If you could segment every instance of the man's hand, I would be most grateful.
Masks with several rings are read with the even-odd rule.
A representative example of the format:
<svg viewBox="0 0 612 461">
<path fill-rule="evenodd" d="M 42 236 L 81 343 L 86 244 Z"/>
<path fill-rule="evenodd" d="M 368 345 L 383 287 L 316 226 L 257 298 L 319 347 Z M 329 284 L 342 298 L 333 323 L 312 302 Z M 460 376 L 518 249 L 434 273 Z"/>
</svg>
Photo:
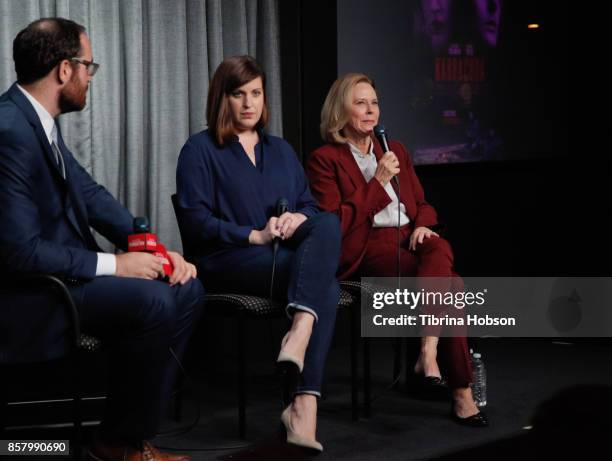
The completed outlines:
<svg viewBox="0 0 612 461">
<path fill-rule="evenodd" d="M 439 237 L 439 234 L 426 227 L 421 226 L 416 228 L 413 232 L 410 237 L 409 245 L 409 249 L 415 251 L 417 243 L 422 244 L 425 238 L 429 238 L 433 236 Z"/>
<path fill-rule="evenodd" d="M 164 276 L 163 266 L 161 260 L 157 257 L 151 254 L 143 252 L 128 252 L 116 256 L 116 276 L 138 278 L 152 280 L 157 279 L 160 275 Z"/>
<path fill-rule="evenodd" d="M 295 231 L 303 222 L 307 220 L 306 216 L 300 213 L 292 213 L 286 212 L 281 215 L 278 219 L 276 223 L 276 227 L 280 234 L 281 239 L 285 240 L 291 238 Z"/>
<path fill-rule="evenodd" d="M 197 278 L 197 271 L 195 266 L 184 259 L 183 256 L 178 253 L 170 251 L 166 251 L 174 267 L 174 270 L 171 276 L 169 281 L 171 286 L 177 283 L 183 285 L 193 278 Z"/>
</svg>

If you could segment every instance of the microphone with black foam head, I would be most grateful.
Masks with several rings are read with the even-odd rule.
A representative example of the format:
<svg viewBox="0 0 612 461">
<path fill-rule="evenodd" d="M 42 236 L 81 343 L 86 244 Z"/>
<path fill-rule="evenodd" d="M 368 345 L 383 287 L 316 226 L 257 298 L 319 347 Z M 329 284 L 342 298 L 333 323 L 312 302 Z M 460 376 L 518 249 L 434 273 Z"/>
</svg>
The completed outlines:
<svg viewBox="0 0 612 461">
<path fill-rule="evenodd" d="M 147 217 L 135 217 L 133 221 L 133 233 L 128 236 L 128 251 L 133 252 L 153 252 L 157 250 L 157 234 L 151 233 L 149 221 Z"/>
<path fill-rule="evenodd" d="M 277 201 L 276 205 L 275 216 L 279 217 L 288 211 L 289 204 L 287 199 L 281 196 Z M 275 237 L 273 240 L 274 254 L 277 254 L 279 244 L 281 239 L 280 237 Z"/>
<path fill-rule="evenodd" d="M 385 153 L 390 151 L 387 135 L 387 131 L 384 125 L 378 125 L 375 126 L 373 130 L 376 137 L 379 142 L 383 148 Z M 395 183 L 399 185 L 399 181 L 396 175 L 392 177 Z"/>
<path fill-rule="evenodd" d="M 162 262 L 165 276 L 161 278 L 169 279 L 173 272 L 174 268 L 166 249 L 162 243 L 158 241 L 156 234 L 151 232 L 150 227 L 150 223 L 147 217 L 135 217 L 133 221 L 133 234 L 128 235 L 128 252 L 145 252 L 150 253 L 158 257 Z"/>
</svg>

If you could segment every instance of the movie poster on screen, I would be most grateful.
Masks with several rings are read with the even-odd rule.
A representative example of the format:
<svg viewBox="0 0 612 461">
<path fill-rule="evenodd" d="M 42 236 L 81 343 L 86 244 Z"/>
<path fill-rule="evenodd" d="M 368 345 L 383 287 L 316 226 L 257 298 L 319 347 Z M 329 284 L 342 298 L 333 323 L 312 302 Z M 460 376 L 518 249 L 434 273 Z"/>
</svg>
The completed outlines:
<svg viewBox="0 0 612 461">
<path fill-rule="evenodd" d="M 499 59 L 499 45 L 504 36 L 500 33 L 504 13 L 501 0 L 416 0 L 413 4 L 412 70 L 414 74 L 408 80 L 410 84 L 409 117 L 413 127 L 412 149 L 415 164 L 430 164 L 502 160 L 504 147 L 503 128 L 499 120 L 499 114 L 504 112 L 503 101 L 496 96 L 498 78 L 496 66 Z"/>
</svg>

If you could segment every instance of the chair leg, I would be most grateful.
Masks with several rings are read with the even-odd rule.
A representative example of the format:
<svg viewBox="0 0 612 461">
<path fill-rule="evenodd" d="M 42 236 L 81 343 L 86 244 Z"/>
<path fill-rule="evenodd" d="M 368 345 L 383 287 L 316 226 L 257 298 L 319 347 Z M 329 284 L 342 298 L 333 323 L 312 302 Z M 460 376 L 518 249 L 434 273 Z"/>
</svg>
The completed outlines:
<svg viewBox="0 0 612 461">
<path fill-rule="evenodd" d="M 183 377 L 178 377 L 177 384 L 178 388 L 175 393 L 172 400 L 172 416 L 175 421 L 179 422 L 182 420 L 183 408 L 183 389 L 182 389 L 184 382 Z"/>
<path fill-rule="evenodd" d="M 357 315 L 357 311 L 360 306 L 356 304 L 350 305 L 350 349 L 351 371 L 351 394 L 352 416 L 352 421 L 357 421 L 359 418 L 359 403 L 358 380 L 358 349 L 357 351 L 360 325 L 358 321 L 360 317 Z"/>
<path fill-rule="evenodd" d="M 404 371 L 405 379 L 405 387 L 408 388 L 412 374 L 410 363 L 411 347 L 410 342 L 408 339 L 405 343 L 405 360 L 406 366 Z"/>
<path fill-rule="evenodd" d="M 402 344 L 401 338 L 394 338 L 393 341 L 393 351 L 394 355 L 393 362 L 393 372 L 392 383 L 394 383 L 392 387 L 393 389 L 397 389 L 399 382 L 399 376 L 401 372 L 401 342 Z"/>
<path fill-rule="evenodd" d="M 3 439 L 5 438 L 6 427 L 8 423 L 7 417 L 8 407 L 8 390 L 4 379 L 0 379 L 0 438 Z M 0 368 L 1 373 L 6 372 Z"/>
<path fill-rule="evenodd" d="M 246 364 L 245 337 L 245 322 L 244 315 L 241 311 L 238 316 L 237 329 L 238 364 L 238 431 L 239 437 L 243 439 L 246 438 L 246 414 L 245 410 L 246 402 Z"/>
<path fill-rule="evenodd" d="M 74 419 L 73 428 L 73 459 L 76 461 L 80 461 L 81 457 L 82 427 L 81 391 L 80 364 L 80 359 L 79 355 L 80 353 L 78 350 L 73 352 L 72 362 L 73 384 L 73 421 Z"/>
<path fill-rule="evenodd" d="M 370 354 L 370 338 L 365 337 L 362 341 L 363 341 L 363 351 L 364 373 L 364 381 L 363 385 L 364 391 L 364 417 L 369 418 L 371 417 L 371 377 Z"/>
</svg>

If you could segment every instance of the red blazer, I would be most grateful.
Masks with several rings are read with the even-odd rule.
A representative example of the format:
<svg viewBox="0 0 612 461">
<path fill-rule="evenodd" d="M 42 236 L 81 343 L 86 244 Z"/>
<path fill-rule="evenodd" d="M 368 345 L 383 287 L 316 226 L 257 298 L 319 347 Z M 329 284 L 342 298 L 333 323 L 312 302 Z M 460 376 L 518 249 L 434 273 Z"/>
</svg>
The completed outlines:
<svg viewBox="0 0 612 461">
<path fill-rule="evenodd" d="M 366 182 L 347 144 L 327 144 L 312 152 L 307 164 L 307 172 L 312 192 L 324 211 L 336 213 L 340 219 L 343 239 L 338 274 L 339 279 L 347 279 L 358 269 L 364 256 L 368 239 L 373 227 L 373 217 L 390 203 L 391 199 L 376 179 Z M 425 201 L 424 192 L 413 168 L 410 156 L 402 144 L 397 141 L 390 141 L 390 149 L 397 155 L 400 165 L 399 181 L 400 185 L 400 198 L 405 207 L 413 228 L 421 226 L 433 226 L 437 224 L 437 215 L 435 209 Z M 377 140 L 373 139 L 375 155 L 378 161 L 383 156 L 383 151 Z"/>
</svg>

